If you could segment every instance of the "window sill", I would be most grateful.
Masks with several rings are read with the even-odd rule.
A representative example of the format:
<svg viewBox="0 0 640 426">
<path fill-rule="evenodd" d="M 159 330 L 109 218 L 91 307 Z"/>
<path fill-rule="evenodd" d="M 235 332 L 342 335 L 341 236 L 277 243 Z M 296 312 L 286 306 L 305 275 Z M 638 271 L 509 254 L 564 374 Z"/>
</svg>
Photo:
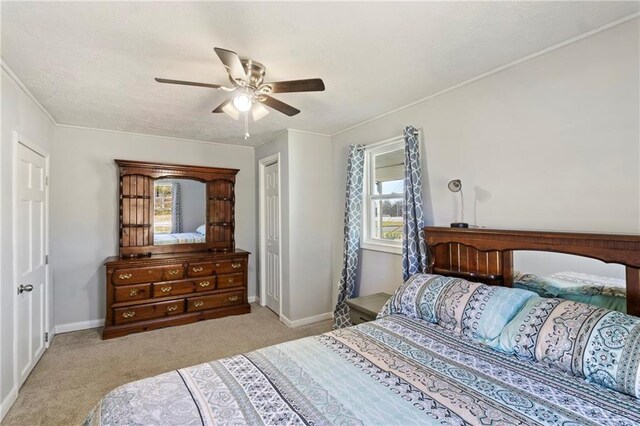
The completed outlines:
<svg viewBox="0 0 640 426">
<path fill-rule="evenodd" d="M 376 251 L 389 253 L 398 255 L 402 255 L 402 247 L 399 245 L 394 245 L 381 243 L 369 242 L 364 242 L 360 244 L 360 248 L 366 250 Z"/>
</svg>

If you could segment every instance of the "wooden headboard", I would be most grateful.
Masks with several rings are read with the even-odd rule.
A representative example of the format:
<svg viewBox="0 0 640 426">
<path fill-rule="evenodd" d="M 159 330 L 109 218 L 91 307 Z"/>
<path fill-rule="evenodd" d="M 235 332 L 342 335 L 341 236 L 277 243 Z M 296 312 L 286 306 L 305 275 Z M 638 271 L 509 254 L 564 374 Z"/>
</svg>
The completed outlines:
<svg viewBox="0 0 640 426">
<path fill-rule="evenodd" d="M 492 285 L 513 286 L 513 251 L 521 250 L 555 252 L 594 258 L 604 262 L 621 264 L 626 267 L 627 313 L 640 317 L 640 235 L 627 235 L 501 230 L 469 228 L 424 227 L 429 256 L 428 272 L 442 275 L 455 276 Z"/>
</svg>

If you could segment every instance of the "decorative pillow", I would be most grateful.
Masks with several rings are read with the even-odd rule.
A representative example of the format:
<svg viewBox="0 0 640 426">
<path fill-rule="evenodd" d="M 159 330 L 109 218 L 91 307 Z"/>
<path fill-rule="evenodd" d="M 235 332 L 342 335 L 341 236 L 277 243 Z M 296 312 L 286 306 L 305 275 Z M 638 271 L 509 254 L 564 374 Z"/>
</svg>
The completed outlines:
<svg viewBox="0 0 640 426">
<path fill-rule="evenodd" d="M 196 229 L 196 232 L 201 234 L 204 235 L 205 235 L 206 231 L 206 225 L 204 224 L 200 226 Z"/>
<path fill-rule="evenodd" d="M 505 328 L 492 346 L 497 349 L 505 352 L 514 353 L 521 358 L 538 361 L 607 387 L 640 398 L 640 318 L 594 306 L 572 301 L 536 297 L 530 300 Z"/>
<path fill-rule="evenodd" d="M 548 292 L 545 288 L 545 282 L 543 278 L 535 274 L 529 273 L 524 273 L 516 272 L 514 275 L 513 287 L 532 291 L 543 297 L 554 297 L 558 294 L 552 294 Z"/>
<path fill-rule="evenodd" d="M 529 299 L 536 296 L 535 293 L 523 290 L 485 285 L 456 278 L 425 274 L 417 274 L 412 277 L 396 291 L 380 312 L 379 317 L 395 313 L 399 313 L 437 323 L 446 328 L 483 342 L 489 342 L 498 337 L 503 328 Z"/>
<path fill-rule="evenodd" d="M 624 279 L 620 279 L 573 272 L 560 272 L 545 276 L 539 276 L 529 273 L 516 273 L 514 279 L 514 287 L 521 288 L 533 291 L 544 297 L 558 297 L 567 298 L 567 295 L 588 296 L 598 295 L 624 298 L 626 295 L 626 285 Z"/>
</svg>

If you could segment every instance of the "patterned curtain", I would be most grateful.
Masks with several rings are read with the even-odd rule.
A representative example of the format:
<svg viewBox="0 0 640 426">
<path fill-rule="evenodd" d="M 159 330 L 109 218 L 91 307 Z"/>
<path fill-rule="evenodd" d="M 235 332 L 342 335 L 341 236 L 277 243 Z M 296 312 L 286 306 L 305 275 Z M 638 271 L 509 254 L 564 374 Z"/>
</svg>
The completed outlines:
<svg viewBox="0 0 640 426">
<path fill-rule="evenodd" d="M 427 255 L 423 228 L 424 224 L 422 193 L 422 176 L 420 162 L 418 133 L 414 127 L 409 126 L 404 129 L 405 153 L 405 165 L 404 190 L 405 208 L 403 214 L 404 218 L 402 244 L 402 258 L 403 282 L 415 274 L 426 270 Z"/>
<path fill-rule="evenodd" d="M 344 223 L 344 240 L 343 263 L 337 302 L 334 311 L 334 330 L 352 325 L 349 316 L 349 308 L 345 301 L 352 296 L 355 287 L 360 243 L 362 212 L 363 179 L 364 167 L 364 145 L 353 145 L 349 146 Z"/>
<path fill-rule="evenodd" d="M 182 233 L 183 231 L 182 206 L 181 197 L 181 190 L 180 183 L 172 182 L 172 200 L 171 223 L 171 233 Z"/>
</svg>

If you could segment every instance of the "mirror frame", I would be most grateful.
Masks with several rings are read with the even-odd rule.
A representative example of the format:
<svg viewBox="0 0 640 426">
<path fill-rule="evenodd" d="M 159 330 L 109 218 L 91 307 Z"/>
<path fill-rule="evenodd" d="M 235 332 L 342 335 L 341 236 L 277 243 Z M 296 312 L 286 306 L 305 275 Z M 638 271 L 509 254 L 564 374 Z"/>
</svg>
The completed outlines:
<svg viewBox="0 0 640 426">
<path fill-rule="evenodd" d="M 234 212 L 235 196 L 234 187 L 238 169 L 133 161 L 116 159 L 119 171 L 119 253 L 121 257 L 149 256 L 155 254 L 183 253 L 205 251 L 215 251 L 226 252 L 235 250 L 234 232 L 235 228 Z M 153 245 L 153 189 L 154 181 L 163 178 L 183 178 L 195 180 L 205 183 L 206 209 L 206 222 L 207 226 L 205 243 Z M 226 220 L 222 222 L 214 222 L 211 214 L 218 212 L 220 203 L 225 204 Z M 221 188 L 224 192 L 224 196 L 215 195 Z M 222 232 L 212 232 L 213 228 L 222 229 Z"/>
</svg>

